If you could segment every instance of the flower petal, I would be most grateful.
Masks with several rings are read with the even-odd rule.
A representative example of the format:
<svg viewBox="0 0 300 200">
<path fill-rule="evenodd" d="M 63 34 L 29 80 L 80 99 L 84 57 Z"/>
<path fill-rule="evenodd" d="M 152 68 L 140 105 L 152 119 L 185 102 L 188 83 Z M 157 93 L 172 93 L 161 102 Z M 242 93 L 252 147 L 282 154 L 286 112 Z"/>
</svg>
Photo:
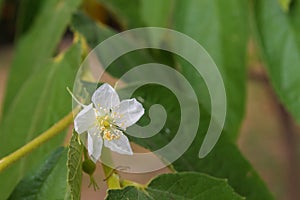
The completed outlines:
<svg viewBox="0 0 300 200">
<path fill-rule="evenodd" d="M 133 154 L 128 138 L 122 133 L 118 139 L 114 139 L 109 141 L 108 140 L 104 140 L 104 145 L 111 150 L 116 152 L 122 154 L 132 155 Z"/>
<path fill-rule="evenodd" d="M 141 103 L 139 103 L 134 97 L 133 99 L 129 99 L 121 101 L 121 103 L 112 111 L 116 112 L 115 121 L 116 124 L 120 127 L 124 129 L 132 125 L 138 121 L 144 113 L 144 109 Z"/>
<path fill-rule="evenodd" d="M 94 93 L 92 97 L 92 101 L 97 109 L 97 110 L 101 111 L 100 107 L 102 108 L 109 109 L 119 104 L 120 102 L 118 94 L 116 92 L 109 84 L 105 83 L 99 87 Z"/>
<path fill-rule="evenodd" d="M 88 130 L 88 153 L 92 160 L 96 163 L 99 158 L 100 158 L 103 144 L 103 142 L 102 138 L 100 134 L 100 130 L 95 127 L 94 127 Z"/>
<path fill-rule="evenodd" d="M 96 119 L 95 112 L 92 104 L 88 104 L 90 105 L 84 107 L 77 115 L 74 120 L 74 127 L 77 133 L 80 134 L 86 131 L 90 128 L 95 125 Z"/>
</svg>

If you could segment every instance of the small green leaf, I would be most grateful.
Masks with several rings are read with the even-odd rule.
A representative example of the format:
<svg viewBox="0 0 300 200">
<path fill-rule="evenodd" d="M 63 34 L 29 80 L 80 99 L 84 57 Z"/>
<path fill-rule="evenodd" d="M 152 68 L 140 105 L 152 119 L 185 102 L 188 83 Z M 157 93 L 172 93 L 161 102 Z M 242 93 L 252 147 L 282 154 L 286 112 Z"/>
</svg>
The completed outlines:
<svg viewBox="0 0 300 200">
<path fill-rule="evenodd" d="M 68 170 L 68 178 L 67 176 L 68 183 L 70 190 L 70 195 L 72 200 L 79 200 L 80 198 L 81 191 L 82 173 L 82 162 L 83 146 L 81 143 L 77 133 L 73 129 L 73 133 L 70 142 L 69 147 L 67 164 Z"/>
<path fill-rule="evenodd" d="M 109 190 L 108 193 L 107 200 L 131 199 L 138 200 L 168 199 L 177 200 L 191 199 L 204 200 L 221 200 L 242 200 L 243 198 L 236 194 L 233 190 L 227 183 L 224 179 L 218 179 L 204 174 L 193 172 L 181 172 L 183 173 L 169 174 L 164 174 L 157 177 L 150 182 L 146 188 L 142 189 L 136 188 L 132 186 L 126 187 L 120 190 Z"/>
<path fill-rule="evenodd" d="M 265 62 L 271 81 L 273 87 L 280 100 L 296 120 L 300 123 L 300 94 L 299 90 L 300 82 L 300 70 L 299 66 L 300 60 L 300 2 L 296 0 L 288 14 L 283 13 L 278 2 L 273 0 L 254 0 L 254 7 L 255 21 L 257 28 L 257 38 L 263 54 L 263 58 Z"/>
<path fill-rule="evenodd" d="M 66 181 L 67 175 L 67 169 L 66 165 L 67 159 L 67 149 L 61 147 L 54 151 L 38 170 L 32 175 L 28 177 L 23 178 L 16 187 L 8 199 L 11 200 L 42 200 L 46 199 L 49 200 L 64 199 L 67 193 L 67 185 Z"/>
</svg>

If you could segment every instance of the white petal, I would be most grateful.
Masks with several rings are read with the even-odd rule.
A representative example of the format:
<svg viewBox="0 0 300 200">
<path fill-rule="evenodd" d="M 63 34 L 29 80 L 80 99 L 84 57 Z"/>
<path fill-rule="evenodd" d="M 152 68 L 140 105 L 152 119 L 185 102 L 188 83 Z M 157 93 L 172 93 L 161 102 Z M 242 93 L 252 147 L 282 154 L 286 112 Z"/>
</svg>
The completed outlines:
<svg viewBox="0 0 300 200">
<path fill-rule="evenodd" d="M 121 103 L 112 111 L 116 112 L 116 115 L 118 115 L 114 118 L 117 125 L 122 128 L 124 129 L 136 123 L 141 117 L 144 113 L 144 109 L 141 103 L 139 103 L 134 97 L 133 99 L 129 99 L 121 101 Z"/>
<path fill-rule="evenodd" d="M 104 140 L 104 145 L 111 150 L 116 152 L 122 154 L 132 155 L 133 153 L 128 139 L 123 133 L 122 135 L 121 133 L 120 138 L 111 140 L 110 141 L 106 140 Z"/>
<path fill-rule="evenodd" d="M 102 145 L 103 147 L 103 141 L 101 136 L 100 133 L 99 129 L 98 129 L 95 127 L 88 130 L 88 153 L 92 160 L 96 163 L 99 159 L 101 155 Z"/>
<path fill-rule="evenodd" d="M 119 104 L 120 102 L 118 94 L 116 92 L 109 84 L 105 83 L 99 87 L 94 93 L 92 97 L 92 101 L 97 109 L 100 110 L 100 107 L 107 109 L 109 109 Z"/>
<path fill-rule="evenodd" d="M 82 133 L 86 131 L 90 128 L 94 126 L 96 122 L 96 118 L 94 109 L 92 104 L 89 105 L 84 107 L 77 115 L 74 120 L 74 127 L 77 133 L 81 134 Z"/>
</svg>

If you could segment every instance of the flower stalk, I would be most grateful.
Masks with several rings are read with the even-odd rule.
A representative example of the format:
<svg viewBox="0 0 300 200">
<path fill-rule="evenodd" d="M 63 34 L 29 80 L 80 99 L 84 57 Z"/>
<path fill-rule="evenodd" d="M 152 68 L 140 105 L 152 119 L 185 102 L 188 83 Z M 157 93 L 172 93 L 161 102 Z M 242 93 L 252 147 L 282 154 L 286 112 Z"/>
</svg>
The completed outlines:
<svg viewBox="0 0 300 200">
<path fill-rule="evenodd" d="M 101 162 L 105 178 L 104 181 L 106 181 L 106 182 L 108 189 L 119 189 L 121 188 L 119 175 L 116 172 L 116 170 L 107 165 Z M 112 160 L 111 155 L 109 150 L 105 148 L 103 148 L 103 156 L 104 156 L 106 161 L 112 163 Z"/>
<path fill-rule="evenodd" d="M 105 180 L 108 188 L 109 189 L 121 189 L 120 183 L 120 179 L 118 174 L 116 172 L 115 174 L 115 169 L 113 169 L 106 165 L 102 163 L 102 167 L 106 178 L 105 177 L 104 182 Z"/>
</svg>

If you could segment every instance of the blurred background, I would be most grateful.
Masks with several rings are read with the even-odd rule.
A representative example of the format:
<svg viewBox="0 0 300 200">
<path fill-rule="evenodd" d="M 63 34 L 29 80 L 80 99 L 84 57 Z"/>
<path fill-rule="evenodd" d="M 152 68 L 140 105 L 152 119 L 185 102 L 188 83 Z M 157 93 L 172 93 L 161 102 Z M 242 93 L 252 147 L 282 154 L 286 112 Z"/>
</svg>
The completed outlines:
<svg viewBox="0 0 300 200">
<path fill-rule="evenodd" d="M 300 199 L 300 128 L 279 101 L 271 85 L 258 49 L 251 35 L 247 45 L 247 73 L 246 96 L 246 104 L 245 113 L 240 130 L 238 141 L 238 145 L 243 154 L 254 167 L 265 182 L 276 199 L 285 200 L 293 200 Z M 15 53 L 15 45 L 23 34 L 29 29 L 35 16 L 39 9 L 39 5 L 41 1 L 21 0 L 7 0 L 2 2 L 0 17 L 0 25 L 1 29 L 0 36 L 0 111 L 1 114 L 3 97 L 5 94 L 6 83 L 11 64 Z M 91 17 L 99 22 L 107 25 L 118 31 L 124 30 L 124 27 L 115 20 L 113 13 L 100 3 L 92 0 L 86 0 L 80 8 L 82 10 Z M 99 194 L 105 196 L 105 187 L 104 177 L 101 171 L 101 167 L 98 167 L 96 178 L 101 189 L 95 193 L 92 188 L 88 188 L 89 177 L 84 175 L 82 199 L 99 199 Z M 72 40 L 72 33 L 67 29 L 63 37 L 57 50 L 58 52 L 69 46 Z M 145 184 L 155 174 L 150 173 L 141 175 L 126 175 L 131 178 Z M 159 173 L 168 172 L 167 168 L 155 173 Z M 50 40 L 50 37 L 44 40 Z"/>
</svg>

